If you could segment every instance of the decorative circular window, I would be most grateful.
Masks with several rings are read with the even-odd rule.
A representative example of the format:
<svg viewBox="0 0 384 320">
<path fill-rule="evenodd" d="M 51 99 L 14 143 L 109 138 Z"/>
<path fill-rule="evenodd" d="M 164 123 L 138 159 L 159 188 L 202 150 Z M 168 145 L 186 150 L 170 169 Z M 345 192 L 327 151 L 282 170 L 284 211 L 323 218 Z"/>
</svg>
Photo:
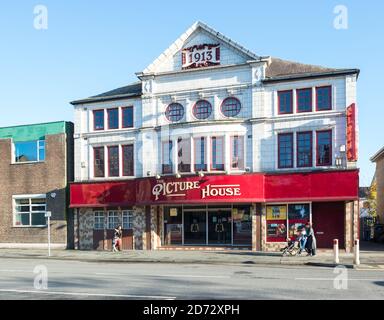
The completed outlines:
<svg viewBox="0 0 384 320">
<path fill-rule="evenodd" d="M 212 111 L 212 107 L 211 103 L 205 100 L 199 100 L 195 105 L 193 109 L 193 114 L 196 119 L 202 120 L 206 119 L 211 115 Z"/>
<path fill-rule="evenodd" d="M 231 97 L 224 100 L 221 106 L 221 111 L 224 116 L 229 117 L 234 117 L 238 115 L 240 113 L 241 109 L 241 105 L 240 101 L 237 98 Z"/>
<path fill-rule="evenodd" d="M 171 103 L 167 108 L 165 114 L 167 119 L 172 122 L 177 122 L 181 120 L 184 116 L 184 108 L 181 104 L 177 103 Z"/>
</svg>

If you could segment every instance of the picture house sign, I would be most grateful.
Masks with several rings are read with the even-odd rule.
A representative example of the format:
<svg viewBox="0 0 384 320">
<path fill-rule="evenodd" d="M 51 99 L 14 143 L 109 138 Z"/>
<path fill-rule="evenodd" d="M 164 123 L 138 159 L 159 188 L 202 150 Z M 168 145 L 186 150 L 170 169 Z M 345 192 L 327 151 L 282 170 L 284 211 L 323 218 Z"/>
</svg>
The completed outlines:
<svg viewBox="0 0 384 320">
<path fill-rule="evenodd" d="M 189 69 L 205 67 L 220 65 L 220 44 L 202 44 L 200 45 L 196 45 L 182 50 L 182 69 Z"/>
<path fill-rule="evenodd" d="M 160 196 L 171 198 L 178 197 L 186 197 L 188 191 L 193 190 L 201 190 L 201 199 L 204 199 L 212 197 L 220 197 L 237 196 L 241 196 L 241 191 L 240 184 L 234 185 L 213 185 L 209 184 L 204 187 L 201 186 L 199 181 L 186 181 L 182 182 L 164 182 L 156 184 L 152 189 L 152 193 L 155 198 L 155 202 L 159 200 Z"/>
</svg>

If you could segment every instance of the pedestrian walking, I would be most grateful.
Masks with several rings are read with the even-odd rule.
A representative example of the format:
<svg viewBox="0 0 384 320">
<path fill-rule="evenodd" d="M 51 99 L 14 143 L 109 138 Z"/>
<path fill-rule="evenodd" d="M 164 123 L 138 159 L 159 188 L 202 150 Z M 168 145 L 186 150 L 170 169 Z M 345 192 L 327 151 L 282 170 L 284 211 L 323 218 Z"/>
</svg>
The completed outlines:
<svg viewBox="0 0 384 320">
<path fill-rule="evenodd" d="M 316 242 L 315 233 L 311 223 L 309 221 L 305 226 L 307 239 L 306 244 L 306 250 L 310 256 L 315 256 L 316 254 Z"/>
<path fill-rule="evenodd" d="M 113 252 L 121 251 L 122 237 L 122 226 L 120 225 L 114 230 L 113 247 Z"/>
</svg>

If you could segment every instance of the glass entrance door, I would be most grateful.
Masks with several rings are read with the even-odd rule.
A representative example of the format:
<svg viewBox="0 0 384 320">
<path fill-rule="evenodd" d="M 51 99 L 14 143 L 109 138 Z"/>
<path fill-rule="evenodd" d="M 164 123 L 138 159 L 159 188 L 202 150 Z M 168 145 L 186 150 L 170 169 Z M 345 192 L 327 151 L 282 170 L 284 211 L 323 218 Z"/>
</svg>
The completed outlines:
<svg viewBox="0 0 384 320">
<path fill-rule="evenodd" d="M 184 245 L 206 245 L 206 231 L 207 233 L 206 226 L 206 210 L 200 211 L 184 211 Z"/>
<path fill-rule="evenodd" d="M 232 245 L 232 219 L 231 210 L 222 210 L 218 209 L 220 210 L 208 211 L 208 245 Z"/>
</svg>

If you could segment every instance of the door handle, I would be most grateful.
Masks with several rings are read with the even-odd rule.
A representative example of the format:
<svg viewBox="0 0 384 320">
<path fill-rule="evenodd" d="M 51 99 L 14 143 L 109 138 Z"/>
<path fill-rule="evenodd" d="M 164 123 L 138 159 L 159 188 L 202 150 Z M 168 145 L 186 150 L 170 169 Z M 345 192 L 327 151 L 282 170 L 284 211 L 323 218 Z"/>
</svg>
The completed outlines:
<svg viewBox="0 0 384 320">
<path fill-rule="evenodd" d="M 316 234 L 321 235 L 325 234 L 323 233 L 325 232 L 316 232 Z"/>
</svg>

